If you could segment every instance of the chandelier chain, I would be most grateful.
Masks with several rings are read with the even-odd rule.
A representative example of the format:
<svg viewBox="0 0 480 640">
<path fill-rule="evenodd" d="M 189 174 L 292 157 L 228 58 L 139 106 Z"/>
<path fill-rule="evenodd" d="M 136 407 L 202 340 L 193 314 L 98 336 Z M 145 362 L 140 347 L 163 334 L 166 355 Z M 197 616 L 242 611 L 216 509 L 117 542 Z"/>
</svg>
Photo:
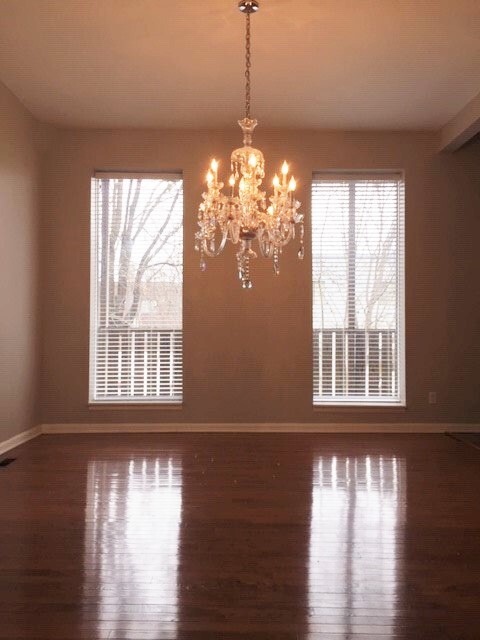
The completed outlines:
<svg viewBox="0 0 480 640">
<path fill-rule="evenodd" d="M 246 82 L 245 87 L 245 112 L 246 118 L 250 119 L 251 103 L 251 80 L 250 76 L 251 62 L 251 34 L 250 17 L 250 13 L 246 12 L 246 36 L 245 43 L 246 47 L 245 52 L 245 78 Z"/>
</svg>

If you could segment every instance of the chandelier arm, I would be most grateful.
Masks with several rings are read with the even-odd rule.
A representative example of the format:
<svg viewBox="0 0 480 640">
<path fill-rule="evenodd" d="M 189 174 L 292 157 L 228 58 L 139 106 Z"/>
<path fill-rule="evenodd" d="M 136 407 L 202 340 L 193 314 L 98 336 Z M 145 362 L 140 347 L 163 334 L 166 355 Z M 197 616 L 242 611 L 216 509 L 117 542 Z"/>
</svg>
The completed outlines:
<svg viewBox="0 0 480 640">
<path fill-rule="evenodd" d="M 207 256 L 212 258 L 218 256 L 223 250 L 226 244 L 227 238 L 227 232 L 223 231 L 222 234 L 222 239 L 217 249 L 213 251 L 210 250 L 208 246 L 208 242 L 206 238 L 203 238 L 202 247 L 204 252 Z"/>
<path fill-rule="evenodd" d="M 282 248 L 288 244 L 292 238 L 293 234 L 293 230 L 292 226 L 289 226 L 286 235 L 280 232 L 276 234 L 272 234 L 273 236 L 273 241 L 276 248 Z"/>
<path fill-rule="evenodd" d="M 257 240 L 261 256 L 265 258 L 268 257 L 268 250 L 269 249 L 265 250 L 267 248 L 267 244 L 263 238 L 263 232 L 262 234 L 258 233 Z"/>
<path fill-rule="evenodd" d="M 273 249 L 271 244 L 267 242 L 262 243 L 264 244 L 259 244 L 260 248 L 260 253 L 263 258 L 267 258 L 268 259 L 272 258 L 273 254 Z"/>
</svg>

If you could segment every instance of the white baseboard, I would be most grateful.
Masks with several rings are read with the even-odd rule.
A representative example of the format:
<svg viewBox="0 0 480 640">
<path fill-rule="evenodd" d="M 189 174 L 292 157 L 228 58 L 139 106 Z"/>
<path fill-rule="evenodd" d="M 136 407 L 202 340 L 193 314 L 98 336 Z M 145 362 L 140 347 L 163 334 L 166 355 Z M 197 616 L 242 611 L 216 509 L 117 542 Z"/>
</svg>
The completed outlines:
<svg viewBox="0 0 480 640">
<path fill-rule="evenodd" d="M 14 436 L 7 440 L 0 442 L 0 455 L 30 440 L 38 436 L 42 433 L 40 426 L 36 426 L 28 430 L 22 432 Z"/>
<path fill-rule="evenodd" d="M 77 434 L 100 433 L 170 433 L 193 432 L 254 433 L 279 432 L 294 433 L 380 433 L 384 434 L 403 433 L 480 432 L 480 424 L 464 423 L 384 423 L 236 423 L 67 423 L 45 424 L 40 425 L 41 433 L 48 434 Z"/>
<path fill-rule="evenodd" d="M 409 433 L 432 433 L 457 432 L 480 433 L 480 424 L 469 423 L 318 423 L 57 423 L 39 425 L 18 434 L 7 440 L 0 442 L 0 455 L 42 434 L 78 434 L 123 433 L 212 433 L 216 432 L 227 433 L 351 433 L 357 434 L 364 433 L 394 434 Z"/>
</svg>

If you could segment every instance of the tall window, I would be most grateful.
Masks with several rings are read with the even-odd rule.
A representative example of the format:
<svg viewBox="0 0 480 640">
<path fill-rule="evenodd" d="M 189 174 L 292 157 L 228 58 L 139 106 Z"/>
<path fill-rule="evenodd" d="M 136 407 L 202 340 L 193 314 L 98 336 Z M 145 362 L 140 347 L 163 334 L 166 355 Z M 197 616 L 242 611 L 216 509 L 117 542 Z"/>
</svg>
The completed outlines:
<svg viewBox="0 0 480 640">
<path fill-rule="evenodd" d="M 314 175 L 312 194 L 314 372 L 313 404 L 405 404 L 404 365 L 404 185 L 402 175 L 330 174 Z"/>
<path fill-rule="evenodd" d="M 92 180 L 92 227 L 90 383 L 90 402 L 180 402 L 182 398 L 182 283 L 183 261 L 183 181 L 179 175 L 121 175 L 98 173 Z"/>
</svg>

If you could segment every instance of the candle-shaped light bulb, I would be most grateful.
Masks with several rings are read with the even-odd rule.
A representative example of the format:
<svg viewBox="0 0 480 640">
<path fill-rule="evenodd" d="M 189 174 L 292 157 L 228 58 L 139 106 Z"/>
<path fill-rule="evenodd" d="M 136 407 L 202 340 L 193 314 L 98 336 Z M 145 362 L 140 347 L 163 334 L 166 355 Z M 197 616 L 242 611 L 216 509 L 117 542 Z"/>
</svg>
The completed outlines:
<svg viewBox="0 0 480 640">
<path fill-rule="evenodd" d="M 235 184 L 235 176 L 232 174 L 229 179 L 229 185 L 233 188 Z"/>
<path fill-rule="evenodd" d="M 273 179 L 273 185 L 276 189 L 277 188 L 280 186 L 280 180 L 277 174 L 276 173 Z"/>
<path fill-rule="evenodd" d="M 292 177 L 289 182 L 288 188 L 291 192 L 295 191 L 296 187 L 296 182 L 293 176 Z"/>
<path fill-rule="evenodd" d="M 282 174 L 285 176 L 288 174 L 289 170 L 289 166 L 287 162 L 285 160 L 284 162 L 281 169 Z"/>
<path fill-rule="evenodd" d="M 213 182 L 214 177 L 211 171 L 210 170 L 207 172 L 206 179 L 208 186 L 212 186 L 211 185 Z"/>
<path fill-rule="evenodd" d="M 219 164 L 217 160 L 215 159 L 213 159 L 211 163 L 211 168 L 214 173 L 216 173 L 218 169 Z"/>
<path fill-rule="evenodd" d="M 255 154 L 251 153 L 249 157 L 249 158 L 248 162 L 251 167 L 254 168 L 257 166 L 257 156 L 256 158 Z"/>
<path fill-rule="evenodd" d="M 245 181 L 243 177 L 242 177 L 239 183 L 239 191 L 244 191 L 245 187 Z"/>
</svg>

